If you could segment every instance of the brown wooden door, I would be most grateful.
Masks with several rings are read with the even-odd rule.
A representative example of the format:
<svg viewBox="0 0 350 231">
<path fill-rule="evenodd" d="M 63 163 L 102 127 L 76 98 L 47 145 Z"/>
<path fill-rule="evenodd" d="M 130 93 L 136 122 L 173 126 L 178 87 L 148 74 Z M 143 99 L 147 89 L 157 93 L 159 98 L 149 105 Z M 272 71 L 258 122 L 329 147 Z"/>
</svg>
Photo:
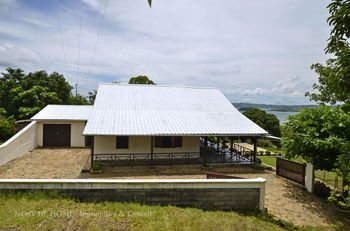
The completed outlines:
<svg viewBox="0 0 350 231">
<path fill-rule="evenodd" d="M 46 147 L 67 147 L 71 146 L 71 125 L 69 124 L 44 124 L 43 127 L 43 146 Z"/>
</svg>

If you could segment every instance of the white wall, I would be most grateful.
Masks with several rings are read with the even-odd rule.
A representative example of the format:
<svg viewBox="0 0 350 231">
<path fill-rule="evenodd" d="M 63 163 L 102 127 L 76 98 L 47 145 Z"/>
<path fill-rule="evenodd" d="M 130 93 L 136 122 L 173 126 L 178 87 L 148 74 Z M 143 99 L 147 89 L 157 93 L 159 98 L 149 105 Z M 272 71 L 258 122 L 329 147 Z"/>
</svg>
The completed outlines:
<svg viewBox="0 0 350 231">
<path fill-rule="evenodd" d="M 29 151 L 33 150 L 36 146 L 36 136 L 37 122 L 33 121 L 20 131 L 11 138 L 1 145 L 0 146 L 0 165 L 2 165 L 18 157 L 19 157 Z"/>
<path fill-rule="evenodd" d="M 85 127 L 85 121 L 41 121 L 37 123 L 37 133 L 36 138 L 37 142 L 37 146 L 43 146 L 43 124 L 71 124 L 71 146 L 74 147 L 84 147 L 85 145 L 85 136 L 82 135 L 83 131 Z"/>
<path fill-rule="evenodd" d="M 129 136 L 129 149 L 116 149 L 116 136 L 95 136 L 94 141 L 94 153 L 97 154 L 125 153 L 151 153 L 151 136 Z M 182 147 L 172 148 L 154 148 L 154 153 L 161 153 L 170 152 L 174 153 L 179 152 L 200 152 L 199 143 L 199 137 L 185 136 L 183 138 L 183 143 Z"/>
</svg>

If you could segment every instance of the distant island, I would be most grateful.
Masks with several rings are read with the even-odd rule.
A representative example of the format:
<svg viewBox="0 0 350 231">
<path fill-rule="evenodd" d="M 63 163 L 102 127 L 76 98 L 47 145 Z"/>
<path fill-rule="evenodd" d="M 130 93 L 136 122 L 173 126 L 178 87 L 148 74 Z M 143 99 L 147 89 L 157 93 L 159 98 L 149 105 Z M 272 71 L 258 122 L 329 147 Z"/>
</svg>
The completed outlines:
<svg viewBox="0 0 350 231">
<path fill-rule="evenodd" d="M 266 111 L 270 111 L 289 112 L 298 112 L 302 110 L 307 108 L 311 108 L 318 107 L 318 105 L 279 105 L 267 104 L 263 104 L 243 103 L 231 103 L 240 111 L 246 111 L 253 108 L 258 108 Z"/>
</svg>

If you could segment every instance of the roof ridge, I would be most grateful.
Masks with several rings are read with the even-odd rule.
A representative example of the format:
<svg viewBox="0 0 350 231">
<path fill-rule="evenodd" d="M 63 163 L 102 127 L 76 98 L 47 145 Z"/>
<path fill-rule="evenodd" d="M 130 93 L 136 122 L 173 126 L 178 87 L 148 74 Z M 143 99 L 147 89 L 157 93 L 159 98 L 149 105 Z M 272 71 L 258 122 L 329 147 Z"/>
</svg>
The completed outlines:
<svg viewBox="0 0 350 231">
<path fill-rule="evenodd" d="M 46 106 L 75 106 L 73 107 L 78 106 L 94 107 L 92 106 L 94 105 L 73 105 L 59 104 L 49 104 Z"/>
<path fill-rule="evenodd" d="M 201 89 L 219 89 L 216 87 L 197 87 L 193 86 L 177 85 L 162 85 L 144 84 L 136 84 L 118 83 L 99 83 L 99 86 L 104 85 L 122 86 L 129 86 L 146 87 L 161 87 L 178 88 L 184 88 Z"/>
</svg>

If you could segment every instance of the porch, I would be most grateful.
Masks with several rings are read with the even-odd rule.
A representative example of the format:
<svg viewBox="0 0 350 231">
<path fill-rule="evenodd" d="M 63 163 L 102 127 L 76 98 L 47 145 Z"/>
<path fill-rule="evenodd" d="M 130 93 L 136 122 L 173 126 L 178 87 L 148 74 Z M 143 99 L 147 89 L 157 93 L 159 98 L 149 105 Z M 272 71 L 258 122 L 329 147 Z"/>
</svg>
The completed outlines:
<svg viewBox="0 0 350 231">
<path fill-rule="evenodd" d="M 164 152 L 161 152 L 158 145 L 158 150 L 154 137 L 150 137 L 150 141 L 148 145 L 145 142 L 146 138 L 133 138 L 136 140 L 142 141 L 145 152 L 140 152 L 140 147 L 137 148 L 137 152 L 133 152 L 133 149 L 118 150 L 108 153 L 101 153 L 101 148 L 94 147 L 95 143 L 94 141 L 91 150 L 91 166 L 95 163 L 100 163 L 104 166 L 112 167 L 121 166 L 144 166 L 167 165 L 190 164 L 234 164 L 247 165 L 256 163 L 257 145 L 257 141 L 258 137 L 250 137 L 254 143 L 254 149 L 252 150 L 239 145 L 232 141 L 237 137 L 215 137 L 216 142 L 213 142 L 213 137 L 205 137 L 197 137 L 198 139 L 186 137 L 181 137 L 181 144 L 178 149 L 172 148 L 166 148 Z M 104 146 L 103 150 L 109 149 Z M 189 138 L 192 142 L 187 142 Z"/>
</svg>

